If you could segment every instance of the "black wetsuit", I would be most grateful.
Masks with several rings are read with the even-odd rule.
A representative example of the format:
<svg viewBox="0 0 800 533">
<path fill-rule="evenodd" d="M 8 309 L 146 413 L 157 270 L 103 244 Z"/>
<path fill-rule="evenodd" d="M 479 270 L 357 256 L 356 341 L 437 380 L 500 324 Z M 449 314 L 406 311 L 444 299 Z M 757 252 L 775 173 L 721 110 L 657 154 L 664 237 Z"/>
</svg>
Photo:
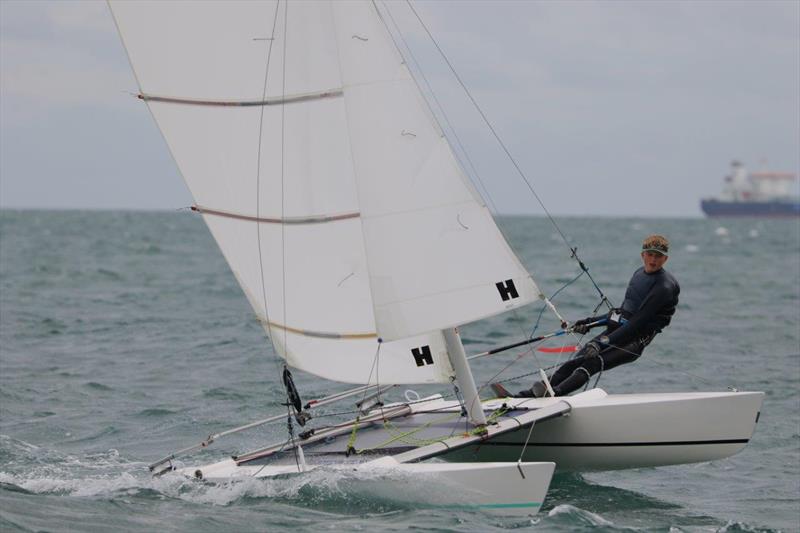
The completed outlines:
<svg viewBox="0 0 800 533">
<path fill-rule="evenodd" d="M 619 312 L 623 319 L 622 324 L 610 322 L 604 332 L 592 339 L 603 347 L 598 356 L 585 357 L 585 348 L 572 359 L 561 366 L 549 380 L 557 396 L 565 395 L 585 385 L 591 376 L 603 370 L 607 370 L 636 360 L 653 338 L 669 324 L 677 306 L 680 288 L 676 279 L 662 268 L 656 272 L 649 274 L 644 271 L 644 267 L 640 267 L 633 275 L 628 285 L 622 307 L 614 311 Z M 586 322 L 594 322 L 606 316 L 588 318 Z"/>
</svg>

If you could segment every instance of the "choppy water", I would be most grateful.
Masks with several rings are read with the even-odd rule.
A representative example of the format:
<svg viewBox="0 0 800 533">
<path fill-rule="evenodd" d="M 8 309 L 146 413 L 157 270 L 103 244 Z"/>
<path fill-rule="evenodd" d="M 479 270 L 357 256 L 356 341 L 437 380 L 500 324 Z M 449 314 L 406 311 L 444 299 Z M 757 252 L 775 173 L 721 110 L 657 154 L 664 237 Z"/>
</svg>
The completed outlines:
<svg viewBox="0 0 800 533">
<path fill-rule="evenodd" d="M 636 363 L 604 375 L 600 385 L 613 392 L 741 389 L 767 391 L 755 437 L 742 453 L 726 460 L 693 465 L 555 477 L 541 514 L 523 520 L 467 510 L 445 511 L 431 506 L 403 504 L 370 481 L 320 471 L 289 479 L 242 482 L 218 486 L 149 476 L 145 464 L 170 451 L 194 443 L 209 433 L 282 411 L 275 358 L 242 294 L 199 217 L 186 213 L 1 211 L 0 216 L 0 530 L 166 530 L 217 531 L 290 530 L 499 530 L 529 528 L 541 531 L 800 531 L 800 227 L 796 220 L 684 220 L 568 219 L 560 221 L 600 284 L 617 303 L 631 272 L 637 267 L 637 245 L 644 234 L 658 230 L 673 238 L 674 252 L 667 266 L 682 283 L 681 307 L 673 323 Z M 511 242 L 545 291 L 551 294 L 579 272 L 546 219 L 509 218 L 502 221 Z M 537 309 L 462 328 L 468 353 L 516 340 L 534 325 Z M 215 459 L 285 436 L 281 424 L 215 444 L 201 460 Z M 572 319 L 586 315 L 598 301 L 591 285 L 583 278 L 558 295 L 555 303 Z M 299 389 L 316 398 L 340 387 L 297 372 Z M 473 367 L 477 380 L 489 379 L 512 358 L 480 360 Z M 502 379 L 531 371 L 530 363 L 513 367 Z M 554 329 L 553 319 L 544 318 L 539 331 Z"/>
</svg>

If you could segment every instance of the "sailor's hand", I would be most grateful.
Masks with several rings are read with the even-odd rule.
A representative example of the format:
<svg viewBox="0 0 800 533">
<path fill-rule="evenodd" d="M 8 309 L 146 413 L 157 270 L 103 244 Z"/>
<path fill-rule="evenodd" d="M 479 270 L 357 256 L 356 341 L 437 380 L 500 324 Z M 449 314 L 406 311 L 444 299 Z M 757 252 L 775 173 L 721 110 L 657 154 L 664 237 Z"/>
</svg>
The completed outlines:
<svg viewBox="0 0 800 533">
<path fill-rule="evenodd" d="M 594 357 L 598 356 L 602 348 L 599 343 L 595 341 L 591 341 L 583 348 L 582 353 L 583 357 L 588 359 Z"/>
<path fill-rule="evenodd" d="M 577 321 L 573 324 L 572 331 L 577 334 L 584 335 L 588 332 L 590 328 L 588 327 L 589 319 L 582 319 Z"/>
</svg>

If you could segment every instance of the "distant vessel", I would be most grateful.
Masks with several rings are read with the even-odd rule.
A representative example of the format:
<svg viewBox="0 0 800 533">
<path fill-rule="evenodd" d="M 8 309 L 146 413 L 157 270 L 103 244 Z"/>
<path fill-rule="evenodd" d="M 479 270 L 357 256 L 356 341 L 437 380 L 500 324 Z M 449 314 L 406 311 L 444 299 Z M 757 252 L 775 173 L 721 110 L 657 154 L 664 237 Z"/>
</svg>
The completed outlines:
<svg viewBox="0 0 800 533">
<path fill-rule="evenodd" d="M 786 172 L 763 171 L 748 173 L 743 164 L 738 161 L 733 161 L 731 174 L 725 177 L 725 184 L 721 198 L 702 199 L 701 208 L 708 217 L 725 216 L 768 216 L 787 217 L 800 216 L 800 199 L 797 195 L 793 194 L 792 187 L 796 179 L 796 175 Z"/>
</svg>

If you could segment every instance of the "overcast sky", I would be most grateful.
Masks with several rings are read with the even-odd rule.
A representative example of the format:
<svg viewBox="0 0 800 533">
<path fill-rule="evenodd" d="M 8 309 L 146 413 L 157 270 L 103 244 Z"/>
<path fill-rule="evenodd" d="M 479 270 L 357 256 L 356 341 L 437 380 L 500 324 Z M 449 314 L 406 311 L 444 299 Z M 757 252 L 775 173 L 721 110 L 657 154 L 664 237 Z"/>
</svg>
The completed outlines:
<svg viewBox="0 0 800 533">
<path fill-rule="evenodd" d="M 415 2 L 421 15 L 551 212 L 556 214 L 597 215 L 700 216 L 699 198 L 718 194 L 731 159 L 739 159 L 755 170 L 765 158 L 769 169 L 798 172 L 800 164 L 800 1 L 616 2 L 489 2 L 452 0 Z M 0 0 L 0 207 L 170 209 L 192 205 L 189 194 L 145 105 L 130 95 L 137 88 L 106 4 L 98 1 L 31 2 Z M 430 79 L 451 84 L 437 91 L 452 107 L 450 114 L 500 212 L 541 214 L 541 210 L 470 109 L 461 103 L 454 82 L 431 60 Z M 405 3 L 393 2 L 389 5 L 411 38 L 420 31 L 411 26 Z M 434 58 L 419 49 L 420 59 Z"/>
</svg>

